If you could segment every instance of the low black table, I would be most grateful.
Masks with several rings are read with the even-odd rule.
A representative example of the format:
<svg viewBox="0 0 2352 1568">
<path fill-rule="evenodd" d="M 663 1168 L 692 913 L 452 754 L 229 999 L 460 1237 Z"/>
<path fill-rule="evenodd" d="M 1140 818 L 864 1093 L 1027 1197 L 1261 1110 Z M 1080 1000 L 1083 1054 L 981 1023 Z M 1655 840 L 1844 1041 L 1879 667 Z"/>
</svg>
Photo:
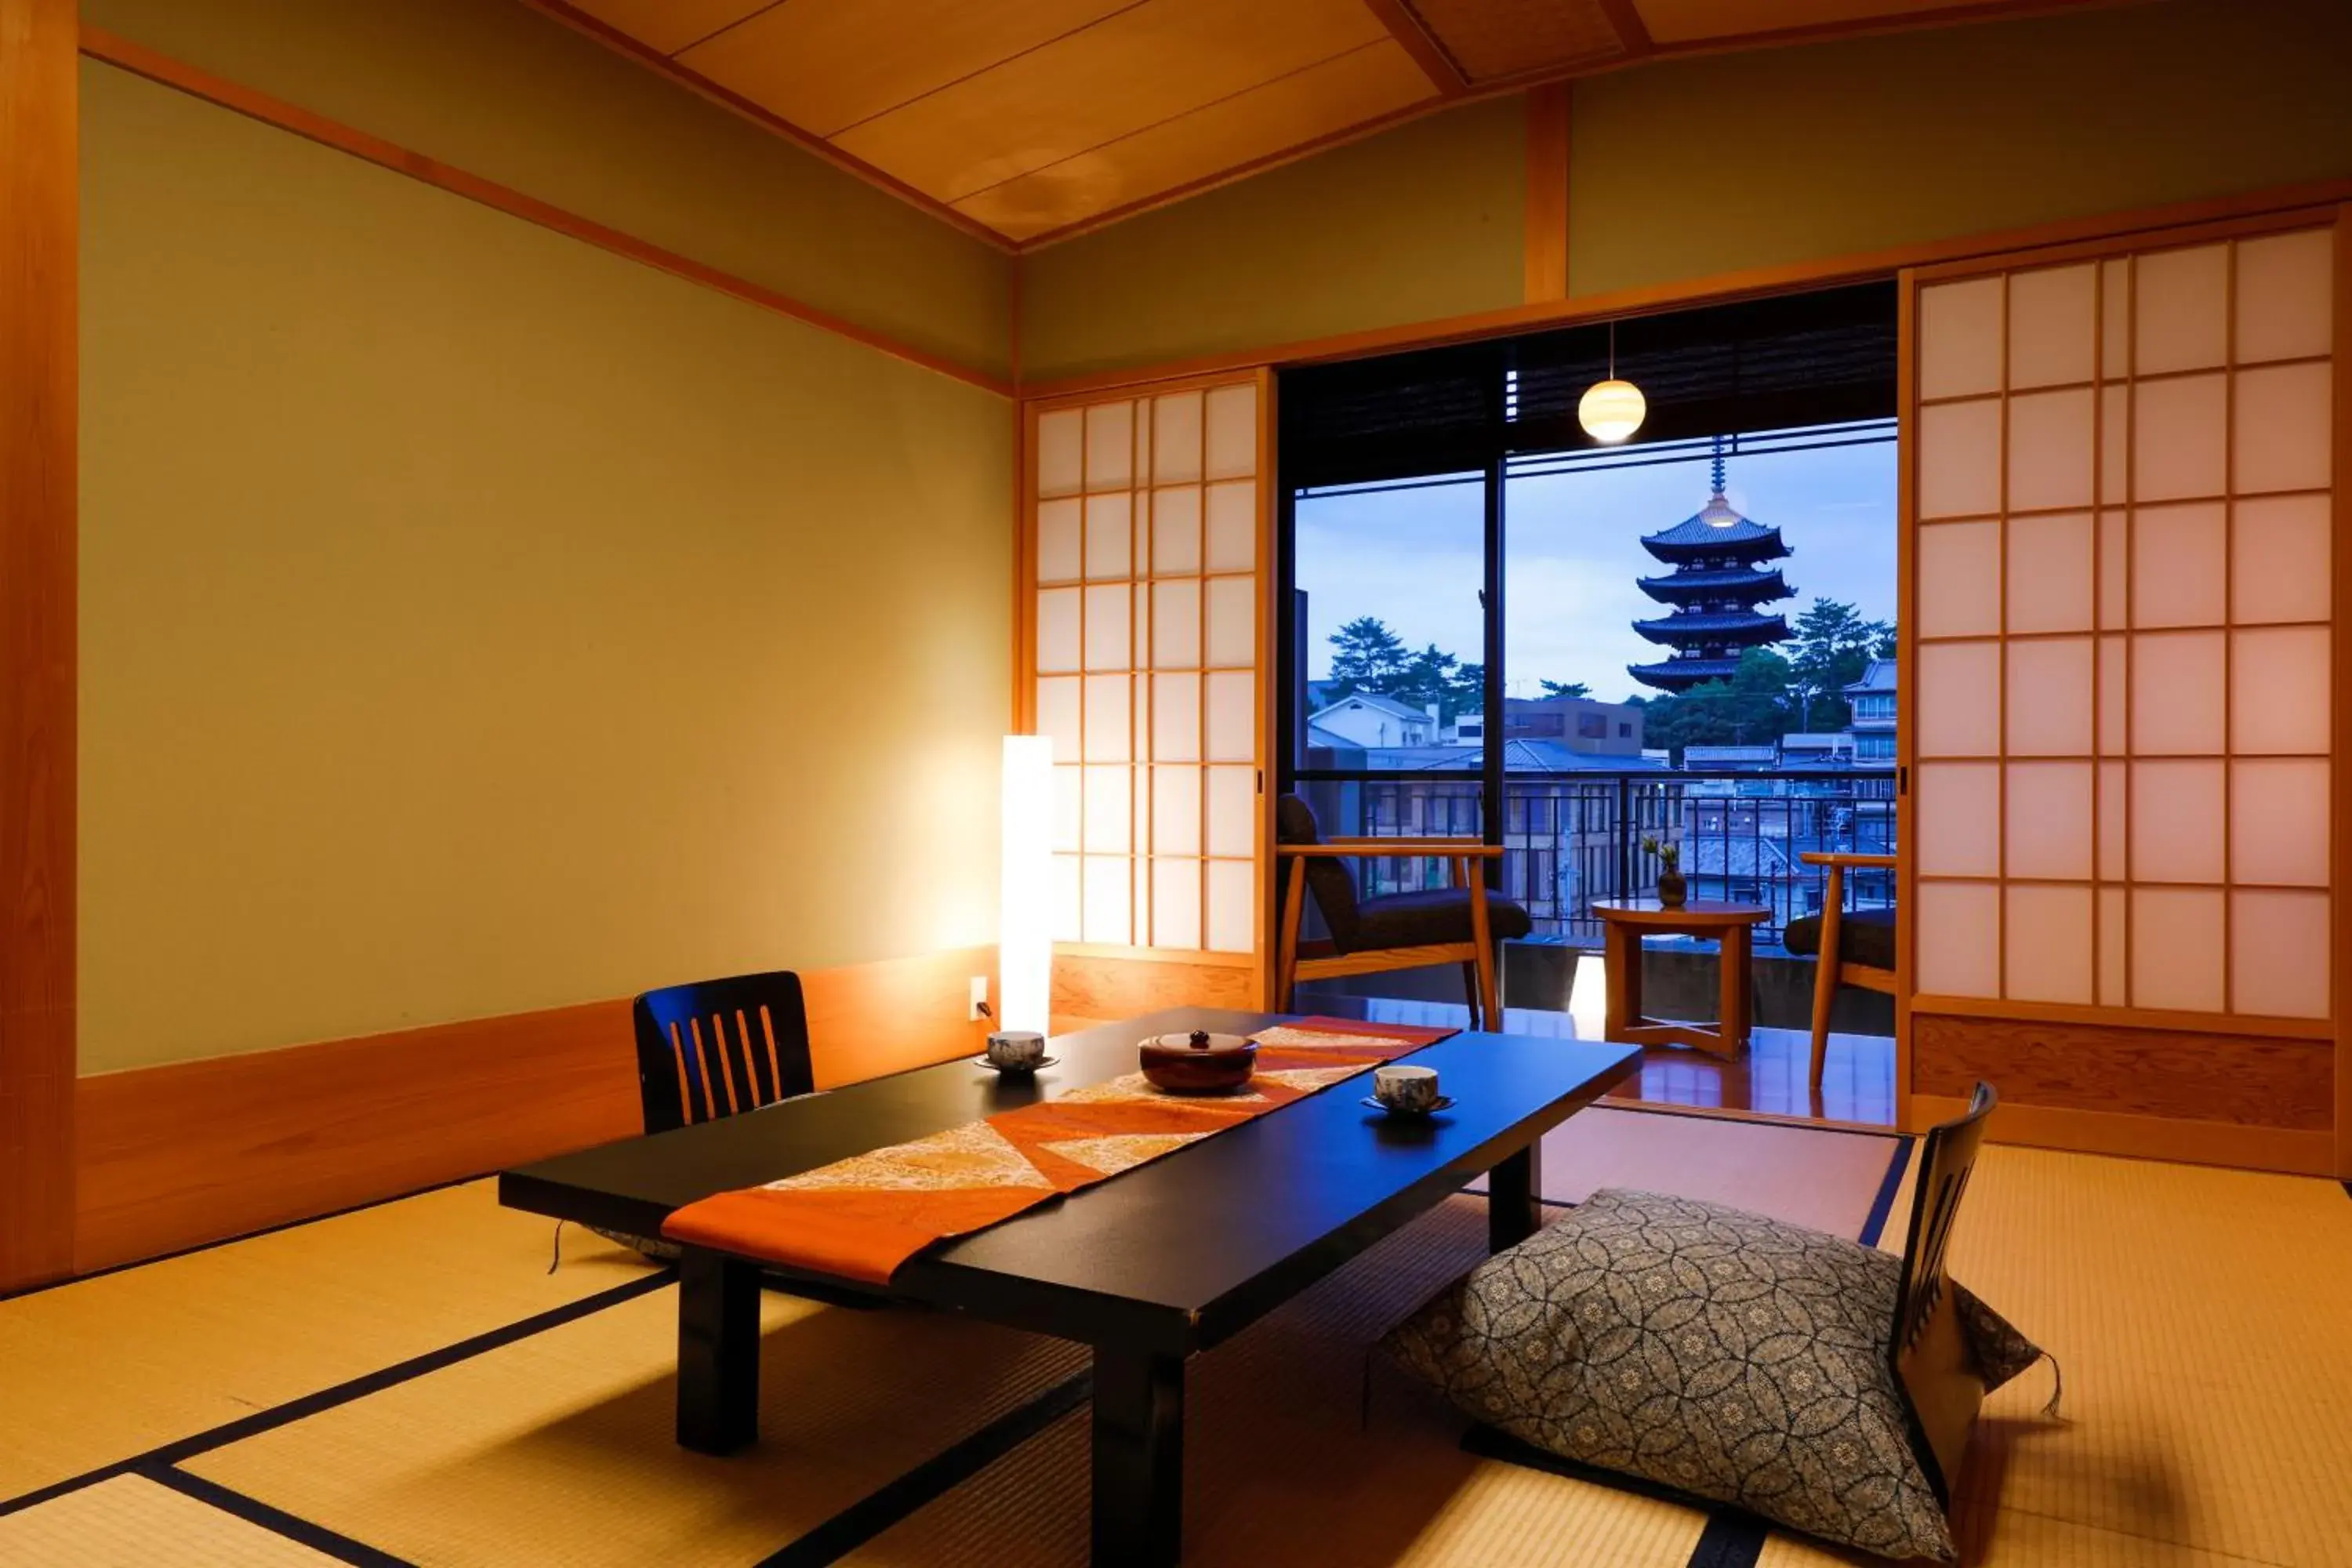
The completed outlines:
<svg viewBox="0 0 2352 1568">
<path fill-rule="evenodd" d="M 1221 1342 L 1483 1174 L 1488 1176 L 1490 1247 L 1500 1251 L 1538 1228 L 1539 1138 L 1637 1069 L 1639 1047 L 1471 1032 L 1421 1049 L 1409 1059 L 1438 1068 L 1454 1108 L 1430 1121 L 1394 1121 L 1361 1106 L 1370 1072 L 985 1230 L 938 1246 L 901 1266 L 884 1296 L 1089 1344 L 1093 1351 L 1093 1561 L 1098 1564 L 1174 1564 L 1180 1556 L 1185 1358 Z M 503 1173 L 500 1202 L 531 1212 L 652 1237 L 673 1209 L 719 1192 L 760 1184 L 1133 1071 L 1141 1037 L 1197 1028 L 1244 1034 L 1281 1020 L 1275 1015 L 1182 1007 L 1055 1038 L 1056 1065 L 1024 1082 L 961 1061 L 909 1071 L 688 1128 L 614 1143 Z M 831 1296 L 871 1288 L 824 1275 L 797 1275 L 705 1248 L 687 1247 L 680 1264 L 677 1437 L 684 1447 L 717 1455 L 756 1438 L 760 1289 L 763 1279 Z"/>
</svg>

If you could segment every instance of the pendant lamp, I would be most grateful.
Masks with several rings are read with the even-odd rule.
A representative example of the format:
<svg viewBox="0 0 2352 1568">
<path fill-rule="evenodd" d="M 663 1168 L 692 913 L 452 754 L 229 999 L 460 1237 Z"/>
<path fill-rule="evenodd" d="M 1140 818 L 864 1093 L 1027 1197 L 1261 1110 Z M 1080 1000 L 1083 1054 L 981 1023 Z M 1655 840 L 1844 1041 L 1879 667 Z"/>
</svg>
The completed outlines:
<svg viewBox="0 0 2352 1568">
<path fill-rule="evenodd" d="M 1610 323 L 1610 378 L 1595 384 L 1585 392 L 1579 404 L 1578 416 L 1581 427 L 1597 441 L 1612 445 L 1626 440 L 1637 431 L 1646 416 L 1646 402 L 1641 391 L 1631 383 L 1616 378 L 1614 368 L 1614 322 Z"/>
</svg>

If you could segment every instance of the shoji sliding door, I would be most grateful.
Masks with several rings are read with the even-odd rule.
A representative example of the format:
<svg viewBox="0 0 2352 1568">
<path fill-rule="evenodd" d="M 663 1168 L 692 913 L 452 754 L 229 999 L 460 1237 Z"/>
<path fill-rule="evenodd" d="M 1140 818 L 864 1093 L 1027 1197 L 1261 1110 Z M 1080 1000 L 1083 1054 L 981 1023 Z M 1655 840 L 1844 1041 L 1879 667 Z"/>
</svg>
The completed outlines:
<svg viewBox="0 0 2352 1568">
<path fill-rule="evenodd" d="M 2004 1090 L 2013 1133 L 2082 1146 L 2315 1170 L 2333 1166 L 2340 809 L 2337 563 L 2339 226 L 2328 212 L 1923 271 L 1908 279 L 1906 718 L 1910 1080 L 1922 1122 L 1985 1077 Z"/>
<path fill-rule="evenodd" d="M 1061 963 L 1060 1010 L 1104 1016 L 1181 1002 L 1251 1004 L 1260 993 L 1264 945 L 1266 710 L 1260 675 L 1267 660 L 1268 384 L 1262 375 L 1029 408 L 1024 647 L 1029 721 L 1055 743 L 1055 936 L 1080 963 Z M 1118 971 L 1126 959 L 1154 959 L 1162 968 Z"/>
</svg>

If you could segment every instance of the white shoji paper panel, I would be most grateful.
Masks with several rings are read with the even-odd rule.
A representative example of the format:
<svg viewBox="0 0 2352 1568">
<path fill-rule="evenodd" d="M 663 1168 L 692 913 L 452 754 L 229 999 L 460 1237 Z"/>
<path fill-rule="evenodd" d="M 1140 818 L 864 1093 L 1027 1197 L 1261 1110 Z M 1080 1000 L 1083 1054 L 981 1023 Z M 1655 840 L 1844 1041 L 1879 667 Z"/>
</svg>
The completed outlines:
<svg viewBox="0 0 2352 1568">
<path fill-rule="evenodd" d="M 1132 572 L 1132 497 L 1128 491 L 1089 495 L 1085 500 L 1085 568 L 1087 580 L 1126 579 Z"/>
<path fill-rule="evenodd" d="M 1195 766 L 1160 766 L 1154 769 L 1151 849 L 1160 856 L 1198 856 L 1202 851 L 1202 817 L 1201 769 Z"/>
<path fill-rule="evenodd" d="M 2105 755 L 2121 755 L 2127 752 L 2127 720 L 2129 710 L 2129 639 L 2121 635 L 2101 637 L 2098 640 L 2098 752 Z"/>
<path fill-rule="evenodd" d="M 1081 679 L 1074 676 L 1045 676 L 1036 681 L 1036 732 L 1051 738 L 1054 755 L 1057 761 L 1076 762 L 1080 760 Z"/>
<path fill-rule="evenodd" d="M 1083 768 L 1077 764 L 1056 764 L 1053 770 L 1055 795 L 1052 849 L 1074 853 L 1081 847 L 1082 816 Z"/>
<path fill-rule="evenodd" d="M 1080 913 L 1081 893 L 1080 857 L 1073 854 L 1059 854 L 1053 858 L 1052 875 L 1053 940 L 1064 942 L 1076 942 L 1084 939 Z"/>
<path fill-rule="evenodd" d="M 1254 576 L 1246 577 L 1213 577 L 1206 580 L 1206 665 L 1218 668 L 1255 667 L 1256 656 L 1256 584 Z"/>
<path fill-rule="evenodd" d="M 1151 665 L 1158 669 L 1198 668 L 1201 664 L 1201 584 L 1197 579 L 1177 579 L 1153 583 Z"/>
<path fill-rule="evenodd" d="M 2242 754 L 2325 754 L 2330 750 L 2330 636 L 2326 626 L 2266 626 L 2232 631 L 2230 674 L 2231 750 Z"/>
<path fill-rule="evenodd" d="M 1042 414 L 1037 422 L 1037 489 L 1040 496 L 1069 495 L 1078 491 L 1083 485 L 1084 439 L 1084 410 L 1071 409 Z"/>
<path fill-rule="evenodd" d="M 1128 944 L 1133 940 L 1130 878 L 1132 862 L 1122 855 L 1088 855 L 1083 858 L 1082 940 L 1090 943 Z"/>
<path fill-rule="evenodd" d="M 2330 938 L 2330 899 L 2327 893 L 2239 889 L 2231 894 L 2231 956 L 2233 1010 L 2318 1019 L 2329 1015 Z"/>
<path fill-rule="evenodd" d="M 2131 323 L 2130 304 L 2132 263 L 2130 258 L 2116 258 L 2101 262 L 2101 375 L 2114 379 L 2130 374 Z"/>
<path fill-rule="evenodd" d="M 2234 503 L 2231 534 L 2233 559 L 2230 581 L 2233 619 L 2240 623 L 2327 620 L 2332 611 L 2331 498 L 2326 494 L 2242 500 Z"/>
<path fill-rule="evenodd" d="M 2224 1006 L 2224 973 L 2227 952 L 2224 927 L 2225 895 L 2221 889 L 2139 888 L 2130 890 L 2130 977 L 2132 1004 L 2139 1007 L 2217 1012 Z"/>
<path fill-rule="evenodd" d="M 1920 595 L 1918 606 L 1919 636 L 1924 638 L 1988 635 L 2000 631 L 2001 584 L 2001 525 L 1996 521 L 1924 524 L 1916 532 L 1919 582 L 1934 586 Z"/>
<path fill-rule="evenodd" d="M 2012 510 L 2034 510 L 2092 505 L 2096 458 L 2093 391 L 2088 388 L 2014 395 L 2009 401 L 2008 508 Z"/>
<path fill-rule="evenodd" d="M 1255 483 L 1227 482 L 1207 488 L 1205 567 L 1210 572 L 1250 572 L 1255 570 L 1257 551 L 1257 491 Z"/>
<path fill-rule="evenodd" d="M 1256 838 L 1255 768 L 1228 765 L 1209 767 L 1207 818 L 1209 855 L 1246 859 L 1251 855 Z"/>
<path fill-rule="evenodd" d="M 2086 264 L 2021 272 L 2010 278 L 2008 379 L 2011 389 L 2090 382 L 2095 378 L 2098 321 L 2096 266 Z"/>
<path fill-rule="evenodd" d="M 2334 231 L 2323 228 L 2241 241 L 2237 253 L 2235 353 L 2239 363 L 2328 354 L 2332 349 Z"/>
<path fill-rule="evenodd" d="M 1037 580 L 1042 584 L 1076 582 L 1082 576 L 1081 537 L 1082 500 L 1075 497 L 1041 501 L 1037 509 Z"/>
<path fill-rule="evenodd" d="M 1154 400 L 1152 439 L 1153 478 L 1155 483 L 1195 481 L 1202 478 L 1202 397 L 1197 391 L 1166 395 Z"/>
<path fill-rule="evenodd" d="M 1181 950 L 1199 950 L 1202 946 L 1202 862 L 1188 858 L 1156 858 L 1153 863 L 1151 941 L 1154 947 Z"/>
<path fill-rule="evenodd" d="M 2331 828 L 2330 763 L 2326 759 L 2280 758 L 2232 761 L 2230 797 L 2231 876 L 2239 883 L 2326 886 L 2330 873 Z"/>
<path fill-rule="evenodd" d="M 2006 751 L 2011 755 L 2084 756 L 2094 750 L 2094 713 L 2093 639 L 2086 637 L 2012 640 L 2007 643 L 2008 688 Z"/>
<path fill-rule="evenodd" d="M 2243 371 L 2235 379 L 2232 487 L 2239 495 L 2317 489 L 2330 484 L 2332 443 L 2331 363 L 2323 362 L 2263 367 Z"/>
<path fill-rule="evenodd" d="M 2130 569 L 2129 532 L 2132 513 L 2122 510 L 2105 510 L 2097 514 L 2095 525 L 2097 539 L 2100 625 L 2110 630 L 2126 626 Z"/>
<path fill-rule="evenodd" d="M 1216 388 L 1206 395 L 1207 446 L 1207 479 L 1217 479 L 1252 477 L 1256 471 L 1257 426 L 1256 387 L 1249 383 Z"/>
<path fill-rule="evenodd" d="M 1206 733 L 1208 760 L 1221 762 L 1255 762 L 1256 753 L 1255 730 L 1255 689 L 1254 674 L 1220 672 L 1206 677 Z"/>
<path fill-rule="evenodd" d="M 2128 1005 L 2127 924 L 2128 889 L 2119 887 L 2102 887 L 2097 890 L 2098 949 L 2097 962 L 2098 1002 L 2101 1005 L 2122 1007 Z"/>
<path fill-rule="evenodd" d="M 2131 496 L 2139 502 L 2217 497 L 2227 491 L 2228 376 L 2219 374 L 2134 384 Z"/>
<path fill-rule="evenodd" d="M 1249 952 L 1255 946 L 1255 868 L 1250 861 L 1213 859 L 1207 862 L 1205 949 L 1219 952 Z"/>
<path fill-rule="evenodd" d="M 1085 696 L 1084 760 L 1087 762 L 1127 762 L 1131 757 L 1130 709 L 1132 678 L 1125 674 L 1084 676 Z"/>
<path fill-rule="evenodd" d="M 1197 486 L 1178 486 L 1151 491 L 1153 530 L 1151 568 L 1156 575 L 1195 574 L 1201 569 L 1202 524 L 1202 491 Z"/>
<path fill-rule="evenodd" d="M 2131 676 L 2132 752 L 2139 755 L 2219 754 L 2226 749 L 2224 633 L 2217 630 L 2146 634 L 2132 638 Z"/>
<path fill-rule="evenodd" d="M 1916 768 L 1918 869 L 1920 876 L 1996 876 L 2000 871 L 2000 765 L 1990 763 L 1923 763 Z"/>
<path fill-rule="evenodd" d="M 1928 400 L 2000 391 L 2001 387 L 2001 333 L 2003 312 L 2003 279 L 1993 277 L 1925 288 L 1920 291 L 1917 331 L 1919 348 L 1919 395 Z"/>
<path fill-rule="evenodd" d="M 2000 750 L 2000 644 L 1990 642 L 1927 643 L 1918 647 L 1916 664 L 1920 687 L 1919 711 L 1916 720 L 1919 756 L 1993 756 Z"/>
<path fill-rule="evenodd" d="M 2224 879 L 2225 764 L 2218 760 L 2134 762 L 2130 769 L 2129 806 L 2131 831 L 2130 874 L 2138 882 L 2218 883 Z"/>
<path fill-rule="evenodd" d="M 1918 416 L 1918 477 L 1919 515 L 1926 518 L 1991 514 L 2000 507 L 2001 400 L 1987 400 L 1928 405 Z"/>
<path fill-rule="evenodd" d="M 2093 889 L 2087 887 L 2011 884 L 2004 890 L 2005 994 L 2011 999 L 2088 1005 L 2095 1002 Z"/>
<path fill-rule="evenodd" d="M 1087 489 L 1090 491 L 1129 488 L 1133 483 L 1134 405 L 1122 402 L 1093 405 L 1085 410 L 1086 437 Z"/>
<path fill-rule="evenodd" d="M 1934 881 L 1923 879 L 1918 882 L 1916 980 L 1919 992 L 1935 994 L 1992 998 L 2000 994 L 2001 888 L 1989 883 Z"/>
<path fill-rule="evenodd" d="M 1095 853 L 1124 854 L 1131 848 L 1131 817 L 1134 797 L 1129 768 L 1123 766 L 1088 765 L 1085 770 L 1084 800 L 1084 849 Z"/>
<path fill-rule="evenodd" d="M 2097 764 L 2097 820 L 2096 873 L 2101 880 L 2123 881 L 2127 872 L 2129 763 L 2103 761 Z"/>
<path fill-rule="evenodd" d="M 2228 359 L 2230 248 L 2225 243 L 2141 254 L 2137 259 L 2136 351 L 2133 372 L 2140 376 L 2219 365 Z"/>
<path fill-rule="evenodd" d="M 2013 519 L 2008 528 L 2008 628 L 2011 633 L 2089 631 L 2094 618 L 2094 529 L 2092 513 L 2086 511 Z M 1978 525 L 1956 524 L 1944 528 L 1965 528 Z"/>
<path fill-rule="evenodd" d="M 2129 428 L 2132 386 L 2127 383 L 2114 383 L 2100 388 L 2100 433 L 2099 478 L 2101 501 L 2111 505 L 2130 499 L 2131 446 Z"/>
<path fill-rule="evenodd" d="M 1037 595 L 1036 667 L 1040 673 L 1073 672 L 1080 668 L 1080 590 L 1074 588 L 1041 589 Z"/>
<path fill-rule="evenodd" d="M 2228 507 L 2217 500 L 2139 508 L 2132 514 L 2130 624 L 2142 628 L 2174 626 L 2216 626 L 2226 622 L 2229 570 Z"/>
<path fill-rule="evenodd" d="M 1200 760 L 1201 735 L 1201 676 L 1192 673 L 1164 673 L 1152 676 L 1151 749 L 1154 760 L 1168 762 L 1196 762 Z"/>
<path fill-rule="evenodd" d="M 2088 763 L 2056 762 L 2053 763 L 2011 763 L 2007 769 L 2006 803 L 2006 874 L 2011 878 L 2070 879 L 2089 879 L 2093 869 L 2093 766 Z"/>
<path fill-rule="evenodd" d="M 1091 585 L 1085 590 L 1085 667 L 1089 670 L 1129 670 L 1135 663 L 1130 615 L 1133 591 L 1128 583 Z"/>
</svg>

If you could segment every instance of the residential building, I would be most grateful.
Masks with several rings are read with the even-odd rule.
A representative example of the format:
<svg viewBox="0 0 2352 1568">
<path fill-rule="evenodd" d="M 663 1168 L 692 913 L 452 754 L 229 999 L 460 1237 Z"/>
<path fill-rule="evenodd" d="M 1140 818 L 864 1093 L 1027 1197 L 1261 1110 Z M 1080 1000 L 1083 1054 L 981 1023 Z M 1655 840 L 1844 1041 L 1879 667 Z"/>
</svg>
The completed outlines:
<svg viewBox="0 0 2352 1568">
<path fill-rule="evenodd" d="M 1309 717 L 1310 728 L 1367 748 L 1415 747 L 1439 744 L 1443 727 L 1439 714 L 1433 709 L 1423 709 L 1381 694 L 1359 691 L 1339 699 Z"/>
</svg>

